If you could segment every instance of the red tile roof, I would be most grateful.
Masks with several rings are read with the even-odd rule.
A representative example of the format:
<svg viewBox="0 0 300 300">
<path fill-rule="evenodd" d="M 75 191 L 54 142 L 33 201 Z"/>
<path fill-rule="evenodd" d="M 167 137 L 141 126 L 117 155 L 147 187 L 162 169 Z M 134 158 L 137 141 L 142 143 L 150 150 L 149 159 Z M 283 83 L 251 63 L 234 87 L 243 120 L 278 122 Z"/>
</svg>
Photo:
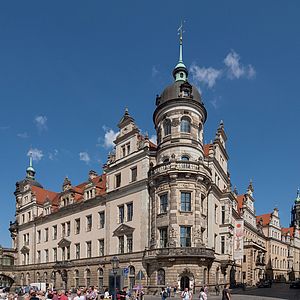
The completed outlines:
<svg viewBox="0 0 300 300">
<path fill-rule="evenodd" d="M 243 205 L 244 198 L 245 198 L 244 194 L 240 195 L 238 195 L 236 200 L 237 202 L 238 210 L 241 210 Z"/>
<path fill-rule="evenodd" d="M 43 189 L 39 187 L 32 185 L 31 188 L 32 192 L 35 194 L 36 198 L 36 202 L 41 205 L 43 205 L 47 198 L 52 202 L 58 194 L 59 193 L 57 193 Z"/>
<path fill-rule="evenodd" d="M 281 228 L 281 231 L 283 235 L 287 235 L 289 232 L 290 236 L 294 236 L 294 231 L 295 231 L 294 227 L 291 227 L 287 228 Z"/>
<path fill-rule="evenodd" d="M 212 147 L 212 144 L 206 144 L 203 146 L 204 156 L 204 157 L 208 157 L 209 155 L 209 150 L 211 145 Z"/>
<path fill-rule="evenodd" d="M 265 226 L 269 225 L 269 222 L 270 224 L 272 214 L 270 213 L 266 213 L 268 214 L 265 214 L 257 216 L 256 217 L 257 224 L 261 219 L 262 221 L 262 225 Z"/>
</svg>

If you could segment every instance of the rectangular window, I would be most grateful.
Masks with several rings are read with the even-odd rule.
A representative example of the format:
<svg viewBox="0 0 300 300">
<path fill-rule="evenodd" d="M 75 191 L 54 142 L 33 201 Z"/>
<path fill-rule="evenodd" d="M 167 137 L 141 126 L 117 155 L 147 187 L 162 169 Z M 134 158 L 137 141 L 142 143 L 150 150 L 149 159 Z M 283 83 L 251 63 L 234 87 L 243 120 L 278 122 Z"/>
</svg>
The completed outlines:
<svg viewBox="0 0 300 300">
<path fill-rule="evenodd" d="M 87 256 L 86 254 L 87 258 L 91 258 L 92 254 L 91 250 L 92 252 L 91 241 L 87 241 L 89 242 L 86 242 L 86 250 Z"/>
<path fill-rule="evenodd" d="M 121 186 L 121 173 L 117 174 L 115 176 L 115 187 L 117 188 Z"/>
<path fill-rule="evenodd" d="M 101 212 L 99 212 L 99 226 L 100 228 L 104 228 L 105 224 L 105 212 L 103 211 Z"/>
<path fill-rule="evenodd" d="M 243 262 L 246 263 L 246 255 L 243 255 Z"/>
<path fill-rule="evenodd" d="M 92 215 L 88 215 L 87 217 L 86 215 L 86 231 L 91 231 L 92 227 Z"/>
<path fill-rule="evenodd" d="M 45 251 L 45 261 L 46 263 L 49 262 L 49 251 L 47 248 Z"/>
<path fill-rule="evenodd" d="M 71 227 L 70 222 L 70 221 L 66 223 L 66 236 L 70 236 Z"/>
<path fill-rule="evenodd" d="M 130 147 L 130 143 L 127 143 L 126 145 L 127 151 L 127 155 L 131 154 L 130 153 L 130 149 L 131 151 Z"/>
<path fill-rule="evenodd" d="M 225 236 L 221 236 L 221 254 L 224 254 L 225 252 Z"/>
<path fill-rule="evenodd" d="M 191 211 L 191 193 L 189 192 L 181 192 L 181 211 Z"/>
<path fill-rule="evenodd" d="M 70 246 L 67 246 L 66 249 L 66 256 L 67 260 L 70 260 Z"/>
<path fill-rule="evenodd" d="M 32 220 L 31 219 L 31 212 L 28 212 L 28 221 Z"/>
<path fill-rule="evenodd" d="M 119 223 L 124 223 L 124 205 L 120 205 L 122 206 L 119 206 Z"/>
<path fill-rule="evenodd" d="M 133 251 L 133 238 L 132 234 L 128 235 L 127 236 L 127 253 L 132 253 Z"/>
<path fill-rule="evenodd" d="M 133 203 L 128 203 L 127 206 L 127 221 L 132 221 L 133 217 Z"/>
<path fill-rule="evenodd" d="M 218 215 L 217 210 L 218 212 L 218 207 L 219 206 L 215 205 L 215 209 L 214 213 L 215 223 L 217 224 Z"/>
<path fill-rule="evenodd" d="M 160 248 L 166 248 L 168 243 L 168 228 L 166 227 L 164 227 L 159 229 L 160 239 Z"/>
<path fill-rule="evenodd" d="M 126 156 L 126 152 L 125 145 L 124 145 L 121 147 L 122 151 L 122 157 L 125 157 Z"/>
<path fill-rule="evenodd" d="M 41 263 L 41 252 L 39 249 L 37 252 L 37 263 Z"/>
<path fill-rule="evenodd" d="M 168 202 L 168 194 L 166 193 L 160 196 L 160 213 L 165 213 L 167 212 Z"/>
<path fill-rule="evenodd" d="M 191 247 L 191 227 L 185 226 L 180 226 L 180 246 L 183 247 Z"/>
<path fill-rule="evenodd" d="M 49 232 L 48 228 L 45 228 L 45 242 L 48 242 L 49 236 Z"/>
<path fill-rule="evenodd" d="M 65 261 L 66 251 L 65 252 L 65 247 L 63 247 L 62 249 L 61 247 L 62 257 L 62 261 Z"/>
<path fill-rule="evenodd" d="M 61 223 L 61 233 L 62 237 L 65 237 L 65 232 L 66 234 L 65 229 L 65 223 Z"/>
<path fill-rule="evenodd" d="M 221 217 L 222 221 L 221 219 L 222 224 L 225 224 L 225 206 L 222 206 L 222 210 L 221 213 L 222 213 Z"/>
<path fill-rule="evenodd" d="M 53 261 L 56 262 L 57 260 L 57 248 L 55 248 L 57 247 L 53 248 Z"/>
<path fill-rule="evenodd" d="M 57 238 L 57 225 L 54 225 L 52 228 L 53 236 L 53 240 L 56 240 Z"/>
<path fill-rule="evenodd" d="M 75 219 L 75 234 L 79 234 L 80 232 L 80 219 Z"/>
<path fill-rule="evenodd" d="M 137 180 L 137 167 L 133 167 L 135 168 L 131 168 L 131 181 L 133 182 Z"/>
<path fill-rule="evenodd" d="M 37 243 L 40 243 L 41 241 L 41 230 L 38 230 L 37 233 Z"/>
<path fill-rule="evenodd" d="M 120 236 L 119 239 L 119 254 L 123 254 L 124 252 L 124 236 Z"/>
<path fill-rule="evenodd" d="M 75 244 L 75 257 L 76 259 L 80 259 L 80 243 L 76 243 L 78 244 Z"/>
<path fill-rule="evenodd" d="M 104 256 L 105 255 L 104 250 L 104 239 L 100 239 L 99 242 L 99 256 Z"/>
</svg>

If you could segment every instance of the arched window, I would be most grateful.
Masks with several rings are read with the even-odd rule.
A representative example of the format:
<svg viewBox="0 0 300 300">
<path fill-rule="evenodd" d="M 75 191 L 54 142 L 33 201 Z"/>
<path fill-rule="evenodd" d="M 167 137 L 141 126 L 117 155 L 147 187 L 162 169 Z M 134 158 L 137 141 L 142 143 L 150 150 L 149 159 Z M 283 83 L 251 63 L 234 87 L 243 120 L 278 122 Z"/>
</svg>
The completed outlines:
<svg viewBox="0 0 300 300">
<path fill-rule="evenodd" d="M 185 155 L 184 154 L 181 158 L 182 161 L 189 161 L 189 156 Z"/>
<path fill-rule="evenodd" d="M 157 285 L 165 285 L 165 273 L 164 269 L 159 269 L 157 272 Z"/>
<path fill-rule="evenodd" d="M 76 268 L 76 270 L 74 270 L 74 282 L 75 288 L 78 288 L 79 286 L 79 272 Z"/>
<path fill-rule="evenodd" d="M 47 272 L 44 272 L 43 279 L 43 280 L 46 284 L 48 281 L 47 276 Z"/>
<path fill-rule="evenodd" d="M 104 283 L 103 276 L 104 273 L 102 268 L 99 268 L 98 271 L 98 286 L 100 291 L 103 291 L 103 287 Z"/>
<path fill-rule="evenodd" d="M 129 269 L 129 290 L 132 290 L 135 284 L 135 270 L 134 266 L 130 266 Z"/>
<path fill-rule="evenodd" d="M 36 278 L 37 282 L 40 282 L 41 281 L 40 274 L 38 271 L 36 274 Z"/>
<path fill-rule="evenodd" d="M 21 273 L 20 280 L 20 285 L 22 286 L 26 285 L 24 283 L 24 273 Z"/>
<path fill-rule="evenodd" d="M 203 273 L 203 284 L 206 284 L 207 276 L 207 268 L 204 268 Z"/>
<path fill-rule="evenodd" d="M 164 132 L 164 136 L 170 135 L 171 133 L 171 123 L 170 119 L 165 119 L 167 120 L 164 120 L 163 124 Z"/>
<path fill-rule="evenodd" d="M 30 274 L 28 273 L 26 273 L 26 285 L 29 285 L 30 283 Z"/>
<path fill-rule="evenodd" d="M 180 125 L 180 130 L 181 132 L 190 133 L 191 129 L 190 120 L 188 117 L 182 117 Z"/>
<path fill-rule="evenodd" d="M 88 287 L 90 286 L 91 273 L 90 269 L 86 269 L 85 272 L 85 282 L 86 280 L 85 284 L 87 288 Z"/>
</svg>

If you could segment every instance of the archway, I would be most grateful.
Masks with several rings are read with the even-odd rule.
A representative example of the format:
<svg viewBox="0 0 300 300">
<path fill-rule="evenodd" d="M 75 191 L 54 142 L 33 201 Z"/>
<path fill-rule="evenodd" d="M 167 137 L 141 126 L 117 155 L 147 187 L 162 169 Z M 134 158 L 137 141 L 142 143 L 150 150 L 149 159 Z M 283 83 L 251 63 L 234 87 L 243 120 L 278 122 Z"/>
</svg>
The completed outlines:
<svg viewBox="0 0 300 300">
<path fill-rule="evenodd" d="M 0 286 L 3 287 L 11 287 L 14 281 L 14 279 L 9 276 L 5 274 L 0 274 Z"/>
<path fill-rule="evenodd" d="M 185 268 L 181 274 L 179 274 L 178 279 L 178 286 L 179 286 L 181 291 L 182 291 L 186 288 L 187 288 L 192 291 L 194 290 L 194 276 L 191 272 L 189 268 Z"/>
<path fill-rule="evenodd" d="M 182 291 L 186 288 L 190 288 L 190 278 L 187 276 L 182 276 L 180 280 L 180 288 Z"/>
</svg>

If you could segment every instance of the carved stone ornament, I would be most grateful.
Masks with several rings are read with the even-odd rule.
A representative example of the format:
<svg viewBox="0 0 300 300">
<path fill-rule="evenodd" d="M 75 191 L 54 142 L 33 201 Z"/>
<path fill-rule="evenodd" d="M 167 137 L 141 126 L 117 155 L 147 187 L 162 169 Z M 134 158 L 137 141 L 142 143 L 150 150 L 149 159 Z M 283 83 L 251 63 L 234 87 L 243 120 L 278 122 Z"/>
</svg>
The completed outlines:
<svg viewBox="0 0 300 300">
<path fill-rule="evenodd" d="M 174 118 L 173 120 L 172 118 L 171 125 L 172 127 L 176 127 L 179 126 L 180 122 L 179 118 Z"/>
</svg>

